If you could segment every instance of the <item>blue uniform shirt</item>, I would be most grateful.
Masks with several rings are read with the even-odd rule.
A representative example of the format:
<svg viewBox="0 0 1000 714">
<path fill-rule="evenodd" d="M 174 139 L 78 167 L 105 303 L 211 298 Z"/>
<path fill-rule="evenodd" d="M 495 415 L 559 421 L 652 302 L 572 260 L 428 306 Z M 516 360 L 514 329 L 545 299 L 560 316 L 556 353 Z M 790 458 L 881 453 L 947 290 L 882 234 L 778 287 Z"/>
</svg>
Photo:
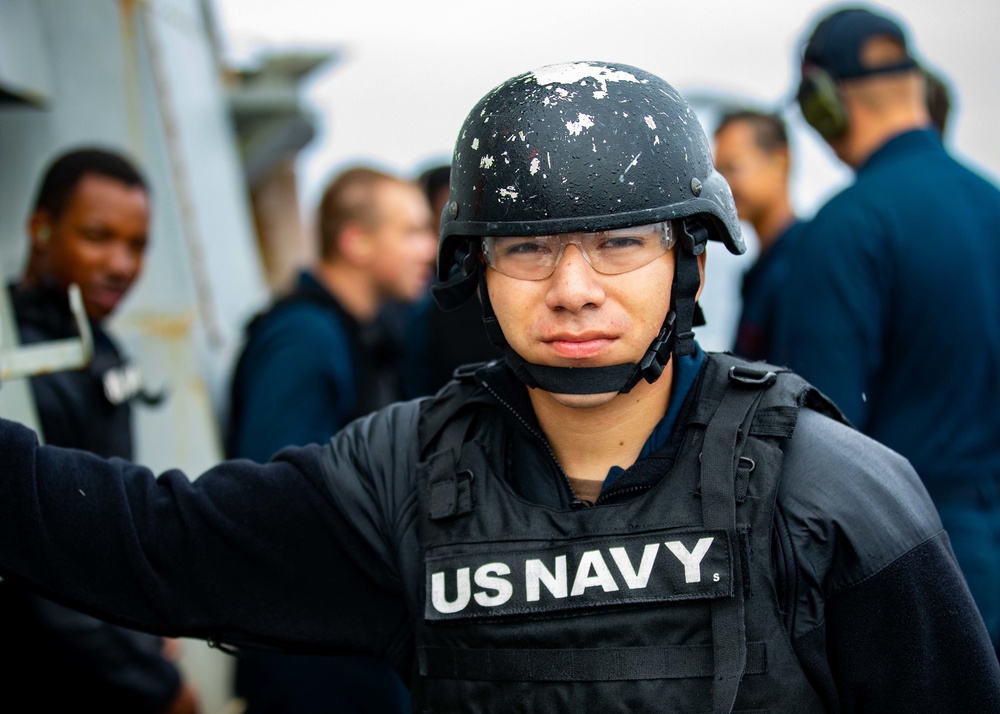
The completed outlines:
<svg viewBox="0 0 1000 714">
<path fill-rule="evenodd" d="M 938 488 L 1000 475 L 1000 190 L 955 161 L 931 130 L 918 130 L 899 134 L 876 151 L 858 171 L 855 183 L 831 200 L 806 227 L 793 253 L 786 297 L 787 309 L 783 349 L 789 366 L 830 396 L 859 429 L 909 458 L 933 495 Z"/>
<path fill-rule="evenodd" d="M 785 286 L 787 281 L 793 249 L 803 230 L 804 223 L 794 219 L 772 244 L 745 273 L 741 288 L 742 309 L 733 350 L 734 354 L 752 360 L 778 361 L 773 351 Z"/>
<path fill-rule="evenodd" d="M 655 452 L 664 446 L 673 431 L 685 400 L 697 380 L 706 359 L 705 354 L 699 344 L 695 343 L 695 353 L 684 357 L 672 356 L 674 367 L 672 391 L 667 410 L 644 444 L 638 458 L 643 458 Z M 612 466 L 605 480 L 601 490 L 608 488 L 624 471 L 620 466 Z"/>
</svg>

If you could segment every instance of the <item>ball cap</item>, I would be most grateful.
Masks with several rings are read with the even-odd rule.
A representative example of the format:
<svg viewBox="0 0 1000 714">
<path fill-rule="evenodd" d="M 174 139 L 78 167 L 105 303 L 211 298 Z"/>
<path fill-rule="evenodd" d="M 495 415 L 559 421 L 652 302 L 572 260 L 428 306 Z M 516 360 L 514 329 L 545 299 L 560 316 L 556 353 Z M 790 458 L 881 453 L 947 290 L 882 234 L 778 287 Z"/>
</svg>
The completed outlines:
<svg viewBox="0 0 1000 714">
<path fill-rule="evenodd" d="M 908 70 L 918 67 L 908 48 L 906 34 L 900 23 L 886 16 L 878 14 L 866 8 L 846 8 L 837 11 L 823 19 L 814 30 L 805 47 L 803 58 L 804 65 L 816 66 L 827 72 L 835 81 L 855 79 L 877 74 Z M 887 37 L 899 42 L 907 54 L 905 60 L 889 65 L 867 65 L 863 63 L 861 51 L 867 41 L 874 37 Z"/>
</svg>

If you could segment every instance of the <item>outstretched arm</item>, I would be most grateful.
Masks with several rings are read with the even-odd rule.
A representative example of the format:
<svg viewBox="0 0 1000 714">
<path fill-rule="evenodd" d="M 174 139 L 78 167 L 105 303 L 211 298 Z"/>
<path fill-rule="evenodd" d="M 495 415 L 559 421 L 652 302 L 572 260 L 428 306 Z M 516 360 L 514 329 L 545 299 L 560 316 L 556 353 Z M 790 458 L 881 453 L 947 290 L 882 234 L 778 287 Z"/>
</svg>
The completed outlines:
<svg viewBox="0 0 1000 714">
<path fill-rule="evenodd" d="M 329 446 L 286 450 L 269 465 L 255 465 L 248 461 L 226 462 L 193 481 L 175 470 L 156 477 L 145 468 L 117 459 L 103 460 L 84 452 L 39 446 L 34 434 L 16 423 L 0 421 L 0 569 L 0 573 L 53 599 L 115 623 L 164 635 L 198 637 L 236 644 L 272 645 L 299 651 L 356 652 L 381 656 L 406 616 L 393 564 L 364 557 L 357 528 L 333 503 L 329 473 L 348 482 L 366 477 L 350 463 L 330 463 Z M 373 630 L 358 626 L 377 612 L 382 626 Z M 324 458 L 331 464 L 324 477 L 319 464 Z M 375 505 L 365 518 L 380 518 Z"/>
</svg>

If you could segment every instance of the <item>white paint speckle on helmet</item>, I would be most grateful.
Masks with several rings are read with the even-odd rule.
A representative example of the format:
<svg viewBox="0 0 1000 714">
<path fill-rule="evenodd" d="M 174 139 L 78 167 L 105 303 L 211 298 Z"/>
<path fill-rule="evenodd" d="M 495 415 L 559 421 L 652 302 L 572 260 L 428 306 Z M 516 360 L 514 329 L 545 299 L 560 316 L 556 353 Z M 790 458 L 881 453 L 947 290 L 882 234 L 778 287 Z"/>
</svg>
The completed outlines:
<svg viewBox="0 0 1000 714">
<path fill-rule="evenodd" d="M 577 83 L 586 78 L 592 78 L 602 85 L 600 92 L 594 91 L 594 98 L 601 99 L 607 97 L 607 83 L 624 81 L 638 83 L 642 82 L 631 73 L 615 69 L 605 66 L 582 62 L 550 65 L 536 70 L 530 74 L 539 85 L 545 86 L 555 84 L 567 85 Z"/>
<path fill-rule="evenodd" d="M 574 122 L 575 121 L 566 122 L 566 126 L 567 130 L 571 136 L 580 135 L 584 129 L 594 127 L 593 116 L 582 113 L 578 115 L 578 120 Z"/>
<path fill-rule="evenodd" d="M 502 187 L 498 189 L 498 193 L 502 201 L 503 200 L 508 200 L 512 202 L 516 202 L 519 194 L 515 186 L 512 185 L 505 188 Z"/>
</svg>

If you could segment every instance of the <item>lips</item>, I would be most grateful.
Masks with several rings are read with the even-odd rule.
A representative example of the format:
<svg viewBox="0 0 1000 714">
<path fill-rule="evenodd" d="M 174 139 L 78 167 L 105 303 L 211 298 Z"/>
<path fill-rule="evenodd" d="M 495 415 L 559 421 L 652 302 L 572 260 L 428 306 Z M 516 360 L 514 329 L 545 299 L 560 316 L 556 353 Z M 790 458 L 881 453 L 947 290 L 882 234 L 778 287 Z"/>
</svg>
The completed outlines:
<svg viewBox="0 0 1000 714">
<path fill-rule="evenodd" d="M 584 359 L 598 356 L 607 351 L 617 338 L 613 335 L 603 332 L 588 331 L 579 333 L 560 333 L 546 338 L 541 341 L 549 346 L 558 356 L 573 359 Z"/>
<path fill-rule="evenodd" d="M 124 296 L 126 289 L 103 285 L 93 286 L 85 292 L 86 301 L 97 308 L 106 315 L 112 311 Z"/>
</svg>

